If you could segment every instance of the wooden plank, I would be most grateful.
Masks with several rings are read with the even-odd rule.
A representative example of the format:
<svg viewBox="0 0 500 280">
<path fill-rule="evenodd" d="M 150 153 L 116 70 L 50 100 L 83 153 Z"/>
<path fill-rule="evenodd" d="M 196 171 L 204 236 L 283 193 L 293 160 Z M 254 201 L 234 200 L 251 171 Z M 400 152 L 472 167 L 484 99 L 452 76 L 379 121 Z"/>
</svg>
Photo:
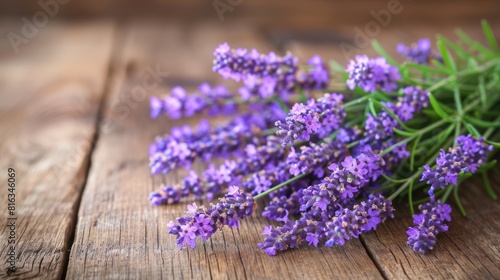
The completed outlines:
<svg viewBox="0 0 500 280">
<path fill-rule="evenodd" d="M 76 221 L 76 213 L 88 168 L 90 151 L 93 144 L 99 108 L 103 95 L 113 41 L 113 24 L 109 22 L 74 24 L 51 22 L 25 45 L 20 48 L 20 52 L 16 55 L 8 42 L 2 41 L 0 48 L 2 59 L 0 66 L 0 91 L 1 95 L 0 114 L 0 179 L 2 183 L 0 221 L 6 222 L 9 214 L 7 210 L 7 171 L 9 167 L 15 169 L 16 183 L 15 194 L 16 240 L 17 270 L 12 279 L 25 279 L 29 278 L 58 279 L 62 276 L 68 256 L 68 251 Z M 1 238 L 0 249 L 1 264 L 0 278 L 7 278 L 7 263 L 9 228 L 2 224 L 0 231 Z M 4 34 L 20 28 L 18 22 L 3 21 L 0 34 Z"/>
<path fill-rule="evenodd" d="M 141 84 L 142 80 L 148 73 L 145 69 L 149 66 L 154 68 L 158 65 L 162 71 L 170 73 L 158 86 L 147 93 L 153 95 L 164 93 L 174 82 L 183 81 L 188 85 L 204 80 L 217 80 L 216 75 L 210 73 L 213 47 L 222 41 L 227 41 L 236 46 L 255 46 L 270 47 L 253 30 L 244 25 L 189 26 L 188 31 L 181 29 L 175 24 L 157 22 L 149 24 L 132 24 L 124 30 L 124 50 L 114 69 L 110 103 L 105 110 L 105 118 L 115 124 L 112 132 L 101 135 L 92 159 L 92 166 L 80 208 L 75 243 L 71 251 L 68 278 L 89 278 L 104 279 L 108 278 L 167 279 L 183 278 L 192 279 L 269 279 L 360 278 L 380 279 L 381 275 L 358 240 L 353 241 L 343 248 L 326 249 L 308 248 L 289 252 L 271 258 L 259 250 L 256 244 L 262 240 L 260 234 L 267 222 L 257 215 L 242 222 L 239 231 L 227 228 L 221 233 L 216 234 L 209 242 L 192 250 L 177 250 L 174 237 L 166 234 L 166 223 L 183 214 L 188 201 L 174 206 L 153 208 L 148 201 L 148 194 L 163 182 L 172 183 L 178 181 L 185 172 L 176 171 L 163 178 L 151 176 L 148 169 L 147 147 L 156 135 L 165 133 L 174 125 L 197 123 L 197 119 L 168 121 L 164 119 L 152 121 L 148 118 L 148 101 L 138 100 L 127 118 L 122 118 L 114 112 L 112 104 L 118 102 L 122 96 Z M 196 165 L 196 170 L 201 171 L 204 165 Z M 134 64 L 133 71 L 126 71 Z"/>
</svg>

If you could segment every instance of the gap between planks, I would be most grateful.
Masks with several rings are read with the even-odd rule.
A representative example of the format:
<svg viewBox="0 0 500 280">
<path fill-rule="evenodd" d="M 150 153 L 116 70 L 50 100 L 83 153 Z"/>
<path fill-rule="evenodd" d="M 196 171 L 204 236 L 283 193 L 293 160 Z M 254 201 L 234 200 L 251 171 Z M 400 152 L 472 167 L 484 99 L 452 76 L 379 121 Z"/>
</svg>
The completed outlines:
<svg viewBox="0 0 500 280">
<path fill-rule="evenodd" d="M 68 250 L 65 253 L 61 279 L 66 279 L 67 270 L 69 265 L 71 249 L 72 249 L 75 239 L 78 220 L 78 216 L 83 195 L 84 192 L 87 185 L 88 179 L 92 164 L 92 156 L 100 136 L 102 132 L 101 127 L 105 108 L 108 101 L 109 93 L 112 83 L 111 77 L 113 76 L 114 66 L 122 49 L 121 47 L 123 39 L 119 30 L 119 23 L 115 21 L 112 43 L 111 47 L 112 53 L 109 59 L 103 91 L 101 95 L 101 99 L 98 108 L 97 115 L 94 127 L 94 134 L 91 140 L 91 144 L 85 159 L 84 168 L 84 180 L 83 185 L 79 192 L 76 203 L 73 208 L 73 214 L 71 228 L 71 233 L 67 245 Z"/>
</svg>

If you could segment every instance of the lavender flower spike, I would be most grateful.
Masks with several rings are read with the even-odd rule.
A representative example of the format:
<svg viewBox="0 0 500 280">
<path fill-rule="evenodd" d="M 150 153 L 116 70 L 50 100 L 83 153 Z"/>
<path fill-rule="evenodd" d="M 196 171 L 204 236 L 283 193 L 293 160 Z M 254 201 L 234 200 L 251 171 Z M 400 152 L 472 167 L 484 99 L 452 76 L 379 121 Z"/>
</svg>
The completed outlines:
<svg viewBox="0 0 500 280">
<path fill-rule="evenodd" d="M 333 94 L 326 94 L 317 100 L 311 99 L 306 105 L 299 103 L 295 104 L 286 118 L 284 122 L 278 121 L 274 124 L 280 129 L 277 132 L 278 135 L 284 135 L 282 145 L 285 146 L 292 143 L 297 140 L 309 140 L 312 134 L 317 134 L 321 137 L 325 137 L 337 129 L 345 117 L 346 115 L 343 104 L 343 96 L 340 94 L 331 93 Z"/>
<path fill-rule="evenodd" d="M 224 197 L 219 199 L 219 203 L 215 205 L 211 204 L 210 209 L 203 206 L 199 207 L 194 203 L 188 206 L 188 210 L 184 217 L 177 218 L 175 222 L 174 221 L 168 222 L 168 233 L 175 235 L 178 248 L 180 249 L 186 245 L 192 248 L 196 247 L 196 240 L 199 236 L 205 241 L 213 235 L 217 229 L 221 229 L 225 225 L 237 227 L 239 220 L 251 215 L 255 206 L 253 197 L 249 194 L 243 192 L 238 187 L 232 186 Z"/>
<path fill-rule="evenodd" d="M 401 77 L 398 68 L 387 63 L 384 57 L 369 58 L 365 55 L 358 55 L 355 59 L 350 61 L 345 71 L 350 75 L 347 81 L 348 88 L 352 90 L 358 85 L 363 90 L 367 92 L 373 92 L 377 90 L 383 90 L 390 92 L 398 88 L 396 82 L 401 79 Z"/>
<path fill-rule="evenodd" d="M 476 139 L 471 135 L 461 135 L 455 140 L 456 144 L 455 148 L 450 148 L 447 153 L 442 150 L 440 151 L 440 155 L 436 160 L 437 165 L 434 169 L 426 165 L 424 166 L 425 170 L 422 174 L 421 181 L 426 181 L 431 186 L 429 190 L 429 195 L 433 196 L 434 190 L 438 187 L 443 189 L 450 184 L 456 185 L 458 180 L 459 172 L 466 172 L 475 173 L 478 168 L 487 162 L 488 152 L 493 150 L 492 146 L 486 144 L 483 138 Z"/>
<path fill-rule="evenodd" d="M 414 220 L 414 227 L 411 227 L 407 230 L 408 240 L 407 244 L 411 246 L 415 252 L 424 253 L 432 250 L 436 242 L 436 237 L 438 233 L 448 231 L 448 227 L 446 223 L 451 221 L 451 207 L 447 204 L 442 204 L 438 201 L 432 201 L 419 206 L 420 213 L 413 216 Z"/>
<path fill-rule="evenodd" d="M 236 112 L 237 107 L 233 100 L 235 96 L 223 85 L 212 87 L 207 83 L 204 83 L 199 86 L 198 93 L 188 94 L 184 88 L 178 86 L 173 88 L 170 95 L 162 98 L 154 97 L 154 96 L 150 98 L 151 118 L 155 119 L 161 115 L 167 115 L 172 119 L 177 119 L 183 116 L 189 117 L 207 110 L 208 114 L 212 116 L 222 114 L 229 115 Z"/>
<path fill-rule="evenodd" d="M 410 46 L 407 46 L 403 44 L 398 44 L 396 49 L 398 53 L 402 54 L 407 60 L 414 62 L 418 64 L 425 64 L 429 63 L 431 59 L 440 59 L 440 57 L 433 52 L 431 47 L 431 43 L 430 39 L 426 38 L 421 38 L 415 43 Z"/>
<path fill-rule="evenodd" d="M 219 73 L 225 78 L 230 78 L 236 81 L 239 81 L 249 76 L 255 76 L 259 77 L 270 76 L 278 76 L 280 71 L 285 71 L 290 70 L 294 73 L 297 67 L 298 59 L 289 53 L 282 57 L 277 56 L 275 53 L 271 52 L 267 55 L 261 54 L 255 49 L 249 50 L 243 48 L 231 49 L 227 43 L 222 43 L 214 52 L 214 57 L 215 55 L 213 70 Z"/>
</svg>

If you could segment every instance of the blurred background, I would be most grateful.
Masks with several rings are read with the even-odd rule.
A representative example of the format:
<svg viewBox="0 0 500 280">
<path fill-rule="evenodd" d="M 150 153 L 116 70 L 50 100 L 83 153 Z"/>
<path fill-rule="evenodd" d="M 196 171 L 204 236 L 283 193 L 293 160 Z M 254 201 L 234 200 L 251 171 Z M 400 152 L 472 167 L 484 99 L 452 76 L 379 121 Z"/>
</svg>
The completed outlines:
<svg viewBox="0 0 500 280">
<path fill-rule="evenodd" d="M 271 26 L 310 28 L 325 28 L 333 24 L 352 25 L 364 23 L 371 19 L 368 11 L 386 9 L 388 4 L 395 1 L 383 0 L 351 0 L 347 1 L 335 0 L 277 0 L 273 1 L 259 0 L 248 1 L 244 0 L 186 0 L 182 1 L 166 0 L 148 0 L 144 1 L 124 0 L 110 0 L 106 1 L 90 0 L 86 1 L 70 0 L 61 0 L 57 2 L 64 6 L 58 14 L 60 18 L 82 19 L 91 18 L 114 17 L 122 19 L 139 18 L 176 18 L 188 22 L 210 20 L 219 20 L 214 6 L 218 6 L 228 10 L 223 17 L 231 19 L 246 19 L 251 24 L 262 26 Z M 396 21 L 400 23 L 425 24 L 441 23 L 444 21 L 455 24 L 466 21 L 476 22 L 483 17 L 490 20 L 498 19 L 500 12 L 500 3 L 496 0 L 400 0 L 400 4 L 405 8 L 404 15 Z M 29 16 L 40 10 L 39 1 L 2 1 L 0 14 L 4 16 Z"/>
</svg>

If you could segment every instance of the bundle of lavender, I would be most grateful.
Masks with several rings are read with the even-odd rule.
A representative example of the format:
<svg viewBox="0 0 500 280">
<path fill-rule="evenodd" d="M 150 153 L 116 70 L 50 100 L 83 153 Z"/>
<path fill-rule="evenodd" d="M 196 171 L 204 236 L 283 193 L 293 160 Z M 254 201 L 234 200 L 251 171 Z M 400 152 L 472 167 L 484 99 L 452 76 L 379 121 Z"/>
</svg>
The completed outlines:
<svg viewBox="0 0 500 280">
<path fill-rule="evenodd" d="M 178 167 L 189 169 L 188 175 L 178 185 L 161 187 L 148 197 L 153 205 L 173 204 L 186 199 L 219 200 L 207 206 L 189 205 L 185 215 L 168 224 L 168 233 L 176 236 L 177 247 L 189 246 L 193 249 L 199 236 L 204 242 L 224 226 L 237 227 L 240 220 L 251 215 L 263 215 L 275 224 L 263 228 L 264 239 L 257 245 L 269 255 L 304 245 L 327 246 L 343 245 L 345 241 L 376 229 L 379 224 L 394 216 L 393 200 L 403 206 L 407 202 L 414 219 L 407 231 L 409 245 L 417 252 L 427 252 L 433 248 L 438 234 L 448 229 L 452 207 L 447 203 L 451 194 L 455 197 L 454 208 L 466 215 L 457 191 L 472 174 L 481 173 L 486 191 L 492 199 L 498 198 L 489 184 L 487 172 L 496 165 L 492 158 L 500 146 L 500 93 L 500 51 L 489 25 L 483 21 L 483 27 L 489 47 L 477 42 L 461 31 L 457 32 L 460 41 L 456 42 L 437 36 L 437 47 L 433 49 L 429 39 L 422 39 L 410 47 L 400 44 L 396 49 L 407 61 L 399 65 L 376 41 L 372 44 L 381 56 L 371 58 L 364 55 L 357 56 L 345 69 L 333 61 L 327 65 L 317 54 L 304 65 L 290 53 L 280 57 L 276 53 L 262 54 L 256 50 L 232 49 L 226 42 L 216 49 L 213 70 L 224 77 L 242 83 L 237 93 L 232 93 L 224 86 L 201 85 L 196 93 L 187 93 L 182 87 L 175 87 L 167 97 L 151 98 L 151 118 L 165 116 L 172 118 L 188 117 L 201 113 L 211 116 L 220 114 L 232 116 L 229 122 L 212 128 L 205 119 L 195 129 L 187 126 L 173 128 L 167 136 L 157 138 L 149 150 L 151 173 L 166 174 Z M 189 168 L 197 160 L 208 162 L 215 158 L 224 158 L 225 162 L 218 166 L 211 163 L 201 175 Z M 255 202 L 266 197 L 264 211 L 255 213 Z M 330 87 L 344 85 L 336 89 Z"/>
</svg>

